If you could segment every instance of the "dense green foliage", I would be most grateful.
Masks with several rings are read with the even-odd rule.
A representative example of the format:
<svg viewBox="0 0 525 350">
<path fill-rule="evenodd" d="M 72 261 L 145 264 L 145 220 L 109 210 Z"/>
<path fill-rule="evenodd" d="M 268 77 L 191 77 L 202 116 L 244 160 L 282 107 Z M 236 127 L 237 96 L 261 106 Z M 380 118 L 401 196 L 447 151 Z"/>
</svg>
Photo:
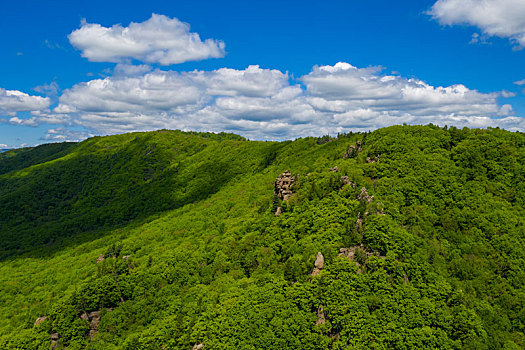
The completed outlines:
<svg viewBox="0 0 525 350">
<path fill-rule="evenodd" d="M 59 333 L 58 347 L 72 349 L 190 349 L 201 342 L 205 349 L 436 349 L 525 349 L 525 135 L 496 129 L 475 130 L 426 126 L 392 126 L 365 134 L 354 134 L 280 142 L 251 142 L 236 136 L 166 131 L 93 138 L 77 144 L 47 145 L 0 155 L 0 234 L 1 242 L 0 283 L 0 349 L 49 349 L 51 334 Z M 276 176 L 288 169 L 298 178 L 291 200 L 284 202 L 273 194 Z M 326 260 L 318 275 L 311 276 L 318 251 Z M 100 322 L 94 330 L 85 316 L 100 311 Z M 353 258 L 339 254 L 342 247 L 354 253 Z M 361 140 L 364 149 L 346 153 Z M 48 316 L 40 325 L 33 325 L 39 316 Z M 283 209 L 280 216 L 273 215 L 278 205 Z"/>
</svg>

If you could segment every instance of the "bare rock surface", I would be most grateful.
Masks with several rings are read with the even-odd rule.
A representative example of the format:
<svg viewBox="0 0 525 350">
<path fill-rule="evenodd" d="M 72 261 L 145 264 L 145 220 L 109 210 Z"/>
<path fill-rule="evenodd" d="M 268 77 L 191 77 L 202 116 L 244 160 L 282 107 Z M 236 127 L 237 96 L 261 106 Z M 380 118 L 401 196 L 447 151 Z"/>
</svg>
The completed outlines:
<svg viewBox="0 0 525 350">
<path fill-rule="evenodd" d="M 90 325 L 90 331 L 89 333 L 91 340 L 95 334 L 96 334 L 98 330 L 98 326 L 100 322 L 101 316 L 101 312 L 99 311 L 94 311 L 89 313 Z"/>
<path fill-rule="evenodd" d="M 316 326 L 321 324 L 325 324 L 326 322 L 326 320 L 324 312 L 324 308 L 321 304 L 318 308 L 317 312 L 317 316 L 318 318 L 315 324 Z"/>
<path fill-rule="evenodd" d="M 369 156 L 366 158 L 366 162 L 369 163 L 374 163 L 379 161 L 380 157 L 381 156 L 377 155 L 376 156 L 372 156 L 372 157 Z"/>
<path fill-rule="evenodd" d="M 40 317 L 39 317 L 35 320 L 34 325 L 35 327 L 40 325 L 40 324 L 48 319 L 48 316 L 42 316 Z"/>
<path fill-rule="evenodd" d="M 321 252 L 318 252 L 316 259 L 314 264 L 316 268 L 322 269 L 324 266 L 324 257 Z"/>
<path fill-rule="evenodd" d="M 318 252 L 314 265 L 314 267 L 313 271 L 311 275 L 314 276 L 318 275 L 321 269 L 323 269 L 325 260 L 323 254 L 320 252 Z"/>
<path fill-rule="evenodd" d="M 52 333 L 50 336 L 51 343 L 50 345 L 51 349 L 55 349 L 58 345 L 59 335 L 58 333 Z"/>
<path fill-rule="evenodd" d="M 362 187 L 359 194 L 357 198 L 360 201 L 365 201 L 369 203 L 372 203 L 374 196 L 370 196 L 366 188 L 364 187 Z"/>
<path fill-rule="evenodd" d="M 295 183 L 296 178 L 290 174 L 292 173 L 288 170 L 278 176 L 275 182 L 274 189 L 275 194 L 282 200 L 288 200 L 293 193 L 293 187 Z"/>
<path fill-rule="evenodd" d="M 359 141 L 354 145 L 350 146 L 343 156 L 344 159 L 351 158 L 355 156 L 358 153 L 362 151 L 362 143 L 363 142 Z"/>
<path fill-rule="evenodd" d="M 356 184 L 352 182 L 348 176 L 344 175 L 345 176 L 341 176 L 341 180 L 340 180 L 342 185 L 344 186 L 345 185 L 350 185 L 355 188 Z"/>
</svg>

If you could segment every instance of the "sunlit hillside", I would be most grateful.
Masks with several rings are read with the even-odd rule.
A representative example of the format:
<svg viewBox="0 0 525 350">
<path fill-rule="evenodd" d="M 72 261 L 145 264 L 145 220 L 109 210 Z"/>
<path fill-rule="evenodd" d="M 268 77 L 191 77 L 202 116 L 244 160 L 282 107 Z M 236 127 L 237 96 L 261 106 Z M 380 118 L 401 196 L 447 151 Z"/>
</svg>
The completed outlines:
<svg viewBox="0 0 525 350">
<path fill-rule="evenodd" d="M 279 142 L 250 141 L 233 134 L 191 133 L 167 130 L 92 138 L 79 143 L 61 143 L 10 151 L 0 154 L 0 349 L 267 349 L 522 349 L 525 343 L 525 134 L 493 129 L 442 128 L 430 126 L 393 126 L 371 132 Z"/>
</svg>

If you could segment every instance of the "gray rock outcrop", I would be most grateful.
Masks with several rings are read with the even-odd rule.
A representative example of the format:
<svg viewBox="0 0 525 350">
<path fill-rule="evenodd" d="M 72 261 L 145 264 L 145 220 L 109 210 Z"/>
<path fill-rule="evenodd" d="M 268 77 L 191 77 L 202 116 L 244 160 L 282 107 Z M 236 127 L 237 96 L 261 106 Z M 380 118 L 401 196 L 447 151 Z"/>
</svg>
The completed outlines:
<svg viewBox="0 0 525 350">
<path fill-rule="evenodd" d="M 42 316 L 40 317 L 39 317 L 35 320 L 34 325 L 36 327 L 40 325 L 40 324 L 48 319 L 48 316 Z"/>
<path fill-rule="evenodd" d="M 344 159 L 351 158 L 355 157 L 357 153 L 361 152 L 362 150 L 362 143 L 363 142 L 359 141 L 354 145 L 350 146 L 343 156 Z"/>
<path fill-rule="evenodd" d="M 356 186 L 356 184 L 352 182 L 348 176 L 344 175 L 343 177 L 342 175 L 340 181 L 342 186 L 349 185 L 351 185 L 354 189 Z"/>
<path fill-rule="evenodd" d="M 325 324 L 326 322 L 325 314 L 324 313 L 324 307 L 321 305 L 319 305 L 317 312 L 317 316 L 318 318 L 315 324 L 316 326 L 321 324 Z"/>
<path fill-rule="evenodd" d="M 318 275 L 321 270 L 324 266 L 324 262 L 325 262 L 323 254 L 320 252 L 318 252 L 314 265 L 314 268 L 311 275 L 314 276 Z"/>
<path fill-rule="evenodd" d="M 374 196 L 370 196 L 366 188 L 364 187 L 362 187 L 359 194 L 357 198 L 360 201 L 365 201 L 369 203 L 372 203 Z"/>
<path fill-rule="evenodd" d="M 59 338 L 59 334 L 57 333 L 53 333 L 50 335 L 51 345 L 50 343 L 51 349 L 55 349 L 58 345 Z"/>
<path fill-rule="evenodd" d="M 285 171 L 284 173 L 280 174 L 277 178 L 275 182 L 274 189 L 275 194 L 282 200 L 288 200 L 293 193 L 293 187 L 295 183 L 296 179 L 294 176 L 292 176 L 290 171 Z"/>
<path fill-rule="evenodd" d="M 90 325 L 90 331 L 89 333 L 91 340 L 95 334 L 96 334 L 98 330 L 98 326 L 100 322 L 101 316 L 101 312 L 99 311 L 94 311 L 89 313 Z"/>
</svg>

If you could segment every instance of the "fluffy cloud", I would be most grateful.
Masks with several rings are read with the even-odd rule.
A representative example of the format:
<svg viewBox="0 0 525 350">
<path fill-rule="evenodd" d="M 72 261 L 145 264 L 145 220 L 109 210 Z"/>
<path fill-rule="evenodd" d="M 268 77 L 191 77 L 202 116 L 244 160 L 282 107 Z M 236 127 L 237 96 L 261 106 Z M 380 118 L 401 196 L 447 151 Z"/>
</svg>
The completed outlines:
<svg viewBox="0 0 525 350">
<path fill-rule="evenodd" d="M 381 67 L 357 68 L 347 63 L 338 63 L 333 66 L 314 67 L 311 72 L 294 82 L 287 74 L 280 71 L 251 66 L 243 70 L 223 68 L 211 71 L 176 72 L 159 70 L 140 72 L 129 75 L 120 74 L 79 84 L 63 92 L 58 105 L 49 116 L 42 112 L 36 117 L 85 128 L 97 134 L 102 134 L 163 128 L 174 128 L 186 130 L 226 131 L 239 133 L 252 139 L 282 139 L 339 132 L 368 130 L 400 123 L 449 125 L 479 127 L 498 126 L 513 130 L 525 128 L 524 119 L 514 116 L 511 105 L 500 105 L 497 100 L 506 93 L 481 93 L 459 84 L 446 87 L 436 87 L 416 79 L 407 79 L 397 76 L 383 75 Z"/>
<path fill-rule="evenodd" d="M 78 130 L 71 130 L 64 127 L 57 128 L 48 130 L 44 138 L 46 140 L 52 142 L 75 142 L 83 140 L 87 138 L 95 136 L 95 135 L 84 131 Z"/>
<path fill-rule="evenodd" d="M 238 70 L 223 68 L 212 71 L 201 71 L 181 72 L 157 70 L 136 76 L 114 76 L 78 84 L 64 92 L 60 98 L 60 103 L 54 110 L 55 115 L 73 116 L 75 123 L 100 132 L 122 132 L 134 130 L 150 130 L 160 128 L 174 128 L 198 130 L 227 130 L 241 132 L 252 137 L 270 137 L 274 134 L 282 135 L 284 131 L 269 124 L 286 125 L 294 123 L 311 121 L 315 112 L 302 95 L 302 87 L 290 85 L 288 75 L 277 70 L 262 69 L 258 66 L 250 66 L 244 70 Z"/>
<path fill-rule="evenodd" d="M 35 96 L 29 95 L 20 91 L 14 90 L 8 90 L 0 88 L 0 113 L 5 114 L 9 116 L 16 116 L 17 112 L 38 111 L 48 108 L 50 105 L 50 99 L 46 97 Z"/>
<path fill-rule="evenodd" d="M 429 13 L 434 18 L 438 20 L 441 24 L 448 25 L 466 24 L 478 27 L 482 31 L 484 35 L 508 38 L 520 47 L 525 47 L 525 2 L 521 0 L 438 0 L 432 7 Z M 474 39 L 479 40 L 477 35 Z"/>
<path fill-rule="evenodd" d="M 96 62 L 120 62 L 135 59 L 147 63 L 157 63 L 163 65 L 168 65 L 213 58 L 223 57 L 225 53 L 225 42 L 209 39 L 202 41 L 198 33 L 191 33 L 189 24 L 181 22 L 176 18 L 171 18 L 161 15 L 153 14 L 151 18 L 141 23 L 130 23 L 127 28 L 117 24 L 109 28 L 96 24 L 92 24 L 83 22 L 80 28 L 72 32 L 68 37 L 72 45 L 80 50 L 83 57 Z"/>
<path fill-rule="evenodd" d="M 435 116 L 450 114 L 469 116 L 487 115 L 496 116 L 503 116 L 510 113 L 507 107 L 498 106 L 497 99 L 502 93 L 483 94 L 459 84 L 446 87 L 434 87 L 416 79 L 406 79 L 398 76 L 380 75 L 381 69 L 376 67 L 360 69 L 345 63 L 339 63 L 333 66 L 314 67 L 312 72 L 301 78 L 307 89 L 307 96 L 311 97 L 310 102 L 319 109 L 324 109 L 341 113 L 366 109 L 378 112 L 385 112 L 393 116 L 405 115 L 409 114 L 414 117 Z"/>
</svg>

